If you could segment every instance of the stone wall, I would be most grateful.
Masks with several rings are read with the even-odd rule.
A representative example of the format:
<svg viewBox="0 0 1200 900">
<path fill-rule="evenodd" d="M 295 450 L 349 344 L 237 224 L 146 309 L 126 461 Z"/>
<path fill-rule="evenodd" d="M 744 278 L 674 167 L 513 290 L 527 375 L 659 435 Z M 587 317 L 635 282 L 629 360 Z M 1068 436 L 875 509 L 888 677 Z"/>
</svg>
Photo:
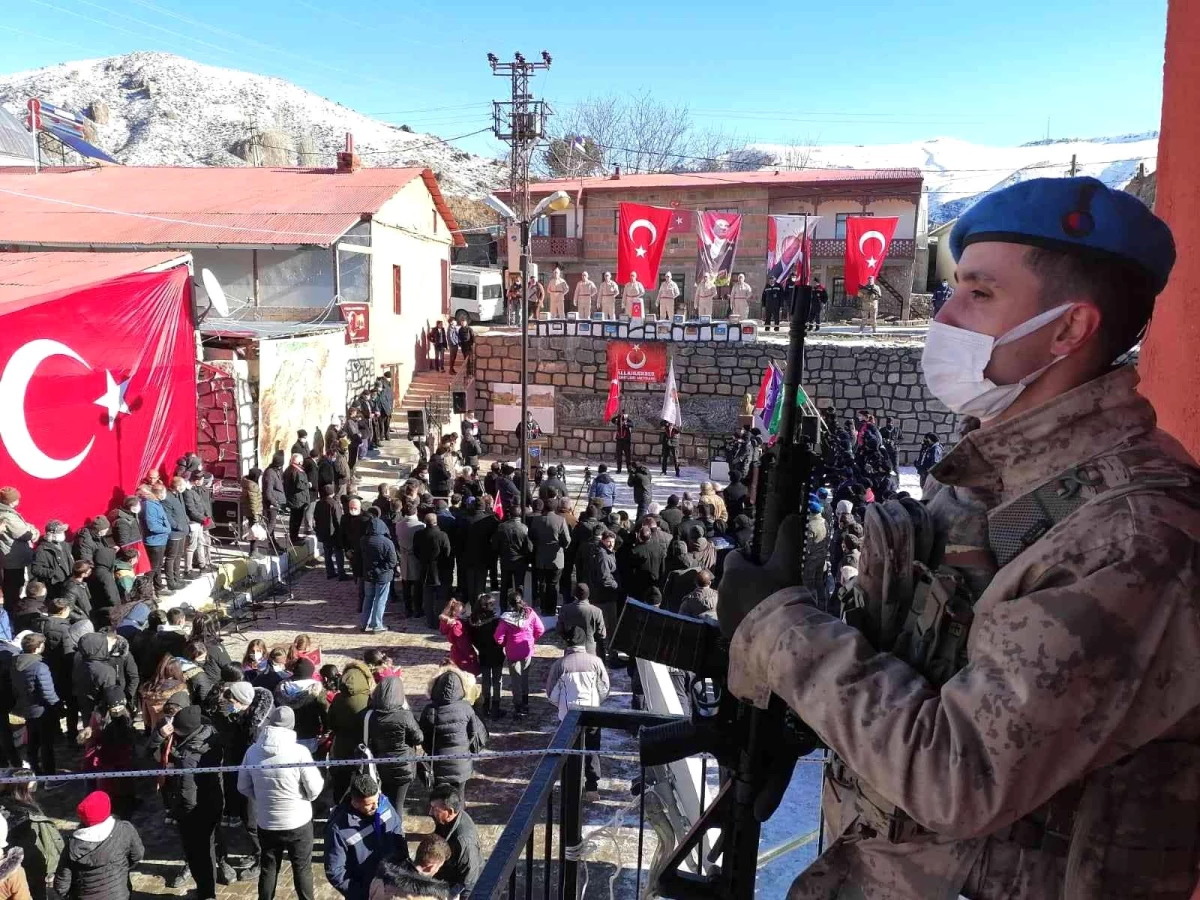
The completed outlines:
<svg viewBox="0 0 1200 900">
<path fill-rule="evenodd" d="M 902 426 L 901 461 L 907 464 L 925 432 L 934 431 L 947 440 L 954 433 L 955 417 L 927 393 L 919 375 L 921 343 L 822 339 L 807 341 L 804 384 L 819 408 L 833 407 L 841 418 L 865 408 L 880 416 L 891 416 Z M 684 421 L 680 450 L 681 462 L 703 464 L 709 457 L 710 445 L 715 446 L 736 427 L 745 394 L 755 397 L 766 365 L 773 360 L 784 368 L 788 346 L 772 341 L 745 345 L 706 343 L 671 343 Z M 556 433 L 548 437 L 549 453 L 589 459 L 613 458 L 615 451 L 611 427 L 602 420 L 608 389 L 606 340 L 569 337 L 530 337 L 531 383 L 555 386 Z M 493 435 L 489 384 L 520 382 L 520 337 L 490 333 L 478 339 L 476 413 L 485 424 L 489 447 L 516 453 L 517 441 L 515 434 Z M 659 416 L 663 399 L 663 386 L 625 383 L 622 387 L 624 408 L 635 420 L 635 457 L 657 457 Z"/>
<path fill-rule="evenodd" d="M 375 384 L 376 376 L 374 357 L 369 355 L 347 359 L 346 365 L 346 402 L 348 406 L 365 390 Z"/>
</svg>

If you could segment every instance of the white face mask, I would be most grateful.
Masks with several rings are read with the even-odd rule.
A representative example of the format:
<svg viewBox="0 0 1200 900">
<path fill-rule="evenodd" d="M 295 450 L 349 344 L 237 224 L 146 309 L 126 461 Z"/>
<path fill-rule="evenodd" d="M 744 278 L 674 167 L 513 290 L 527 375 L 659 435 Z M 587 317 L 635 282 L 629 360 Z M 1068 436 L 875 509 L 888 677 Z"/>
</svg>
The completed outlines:
<svg viewBox="0 0 1200 900">
<path fill-rule="evenodd" d="M 1073 304 L 1068 303 L 1056 307 L 1034 317 L 996 338 L 934 321 L 930 323 L 922 358 L 922 369 L 928 389 L 948 408 L 957 414 L 974 416 L 985 422 L 998 416 L 1008 409 L 1028 385 L 1032 383 L 1063 357 L 1058 357 L 1013 384 L 997 385 L 983 374 L 996 347 L 1013 342 L 1038 330 L 1060 318 Z"/>
</svg>

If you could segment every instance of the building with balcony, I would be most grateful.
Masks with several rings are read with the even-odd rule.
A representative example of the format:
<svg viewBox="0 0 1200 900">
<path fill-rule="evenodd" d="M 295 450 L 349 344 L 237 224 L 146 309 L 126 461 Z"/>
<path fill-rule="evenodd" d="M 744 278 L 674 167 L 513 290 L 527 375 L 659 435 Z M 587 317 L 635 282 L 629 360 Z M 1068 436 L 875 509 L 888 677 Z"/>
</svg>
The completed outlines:
<svg viewBox="0 0 1200 900">
<path fill-rule="evenodd" d="M 574 203 L 569 210 L 539 219 L 531 235 L 531 254 L 543 280 L 557 264 L 573 287 L 585 270 L 597 281 L 603 271 L 616 271 L 618 204 L 632 202 L 677 209 L 739 213 L 744 217 L 735 267 L 758 292 L 766 283 L 767 215 L 806 214 L 818 216 L 813 251 L 814 272 L 828 288 L 834 308 L 849 308 L 843 280 L 846 218 L 850 216 L 897 216 L 899 221 L 880 281 L 885 293 L 884 311 L 903 307 L 915 286 L 923 291 L 927 270 L 926 253 L 927 215 L 919 169 L 856 170 L 850 169 L 808 169 L 669 174 L 621 175 L 541 182 L 530 186 L 533 204 L 554 190 L 568 191 Z M 696 241 L 694 215 L 675 218 L 659 271 L 671 273 L 690 303 L 695 282 Z M 501 244 L 499 264 L 506 265 L 505 248 Z M 508 203 L 506 191 L 497 194 Z"/>
</svg>

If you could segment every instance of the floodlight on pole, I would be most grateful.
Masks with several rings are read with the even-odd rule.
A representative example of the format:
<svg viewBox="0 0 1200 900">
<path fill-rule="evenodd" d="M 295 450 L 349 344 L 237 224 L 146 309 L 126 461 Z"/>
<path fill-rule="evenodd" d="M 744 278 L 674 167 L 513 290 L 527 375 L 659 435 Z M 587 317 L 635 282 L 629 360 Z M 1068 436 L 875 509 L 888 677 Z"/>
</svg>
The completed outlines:
<svg viewBox="0 0 1200 900">
<path fill-rule="evenodd" d="M 531 221 L 536 219 L 548 212 L 560 212 L 569 208 L 571 202 L 570 195 L 566 192 L 562 190 L 558 190 L 544 198 L 533 210 L 530 216 Z"/>
<path fill-rule="evenodd" d="M 488 207 L 497 213 L 503 218 L 514 221 L 517 217 L 515 212 L 506 204 L 494 195 L 487 195 L 483 201 Z"/>
</svg>

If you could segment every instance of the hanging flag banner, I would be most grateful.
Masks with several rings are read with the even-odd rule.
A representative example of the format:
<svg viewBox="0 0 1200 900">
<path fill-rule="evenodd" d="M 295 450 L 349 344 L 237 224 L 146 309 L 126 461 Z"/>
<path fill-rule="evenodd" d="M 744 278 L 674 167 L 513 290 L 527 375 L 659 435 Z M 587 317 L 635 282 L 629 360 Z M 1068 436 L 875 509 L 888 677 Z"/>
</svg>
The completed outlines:
<svg viewBox="0 0 1200 900">
<path fill-rule="evenodd" d="M 666 243 L 672 213 L 670 209 L 623 202 L 619 204 L 619 227 L 617 257 L 618 263 L 617 280 L 621 285 L 630 281 L 630 272 L 636 272 L 642 285 L 648 287 L 657 285 L 659 265 Z"/>
<path fill-rule="evenodd" d="M 820 217 L 799 215 L 770 215 L 768 219 L 767 258 L 767 274 L 774 277 L 781 285 L 793 271 L 798 271 L 804 258 L 805 248 L 809 243 Z M 808 231 L 804 234 L 806 219 Z"/>
<path fill-rule="evenodd" d="M 869 217 L 848 217 L 846 222 L 845 283 L 847 293 L 857 293 L 858 289 L 880 275 L 898 223 L 898 217 Z"/>
<path fill-rule="evenodd" d="M 695 224 L 696 214 L 694 210 L 682 208 L 672 208 L 669 229 L 670 233 L 692 233 L 695 229 Z"/>
<path fill-rule="evenodd" d="M 660 419 L 673 425 L 677 428 L 682 428 L 681 412 L 672 359 L 669 363 L 663 403 Z"/>
<path fill-rule="evenodd" d="M 345 344 L 351 344 L 365 343 L 369 341 L 370 331 L 370 308 L 368 303 L 341 303 L 340 307 L 343 318 L 346 324 Z"/>
<path fill-rule="evenodd" d="M 608 372 L 609 378 L 625 381 L 648 383 L 663 383 L 667 373 L 667 345 L 660 343 L 636 343 L 624 341 L 608 341 L 607 346 Z"/>
<path fill-rule="evenodd" d="M 159 272 L 128 275 L 82 289 L 23 300 L 5 307 L 0 334 L 0 481 L 21 491 L 20 510 L 25 519 L 41 528 L 49 518 L 59 518 L 76 530 L 92 517 L 107 514 L 135 489 L 149 468 L 165 466 L 197 446 L 197 399 L 194 331 L 191 319 L 191 280 L 185 266 Z"/>
<path fill-rule="evenodd" d="M 727 284 L 731 278 L 742 219 L 741 215 L 732 213 L 705 211 L 696 213 L 697 226 L 697 251 L 696 278 L 698 282 L 706 274 L 712 274 L 717 285 Z"/>
<path fill-rule="evenodd" d="M 610 387 L 603 418 L 605 422 L 609 422 L 619 412 L 620 406 L 620 379 L 613 376 L 610 380 Z"/>
</svg>

